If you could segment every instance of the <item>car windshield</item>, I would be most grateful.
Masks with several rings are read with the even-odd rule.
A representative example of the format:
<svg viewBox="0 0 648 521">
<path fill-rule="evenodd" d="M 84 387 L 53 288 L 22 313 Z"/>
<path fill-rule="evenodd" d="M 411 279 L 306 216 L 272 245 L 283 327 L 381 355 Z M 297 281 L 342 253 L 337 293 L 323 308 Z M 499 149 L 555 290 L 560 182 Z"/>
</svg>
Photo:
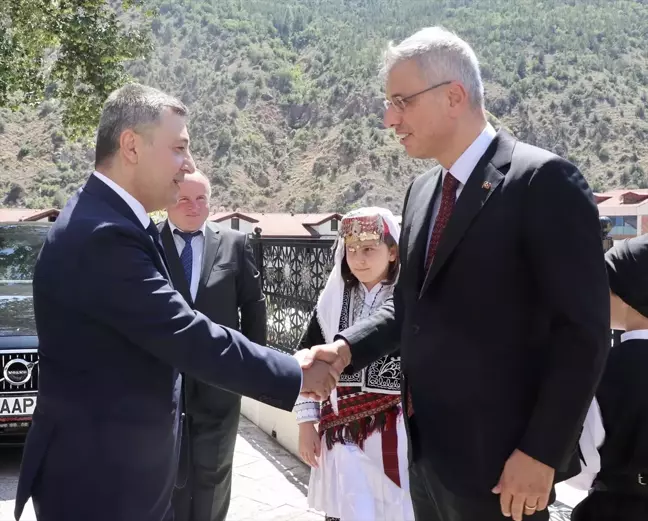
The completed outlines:
<svg viewBox="0 0 648 521">
<path fill-rule="evenodd" d="M 35 263 L 50 226 L 33 223 L 33 224 L 0 225 L 0 281 L 32 281 Z"/>
<path fill-rule="evenodd" d="M 34 316 L 32 296 L 32 283 L 34 267 L 43 243 L 51 226 L 49 223 L 27 223 L 7 224 L 0 224 L 0 337 L 33 336 L 37 335 Z"/>
</svg>

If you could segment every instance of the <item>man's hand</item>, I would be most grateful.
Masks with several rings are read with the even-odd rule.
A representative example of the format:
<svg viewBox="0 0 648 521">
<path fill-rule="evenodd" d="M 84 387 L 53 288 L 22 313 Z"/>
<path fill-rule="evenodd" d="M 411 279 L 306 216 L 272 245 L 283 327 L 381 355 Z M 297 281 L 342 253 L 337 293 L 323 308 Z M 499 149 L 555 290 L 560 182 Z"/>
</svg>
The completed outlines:
<svg viewBox="0 0 648 521">
<path fill-rule="evenodd" d="M 541 511 L 547 508 L 555 473 L 554 469 L 532 458 L 519 450 L 515 450 L 506 463 L 499 482 L 492 492 L 500 495 L 501 513 L 506 517 L 512 517 L 516 521 L 522 521 L 524 515 L 531 516 L 537 511 Z"/>
<path fill-rule="evenodd" d="M 338 340 L 333 343 L 315 346 L 311 348 L 312 355 L 315 359 L 324 361 L 332 364 L 335 368 L 341 374 L 351 361 L 351 353 L 349 345 L 343 340 Z"/>
<path fill-rule="evenodd" d="M 309 349 L 304 349 L 294 353 L 293 355 L 299 362 L 302 369 L 305 369 L 311 366 L 314 360 L 313 354 Z"/>
<path fill-rule="evenodd" d="M 313 354 L 308 350 L 297 351 L 294 356 L 299 362 L 303 372 L 303 380 L 301 394 L 306 397 L 318 400 L 325 400 L 336 386 L 340 376 L 341 371 L 329 363 L 321 360 L 315 360 Z"/>
</svg>

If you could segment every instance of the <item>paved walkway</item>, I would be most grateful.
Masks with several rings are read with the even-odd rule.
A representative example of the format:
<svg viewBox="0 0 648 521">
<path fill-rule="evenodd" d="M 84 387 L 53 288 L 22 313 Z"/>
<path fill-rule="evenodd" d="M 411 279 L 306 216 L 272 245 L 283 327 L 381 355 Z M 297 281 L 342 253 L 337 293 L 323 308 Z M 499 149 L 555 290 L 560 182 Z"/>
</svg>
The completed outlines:
<svg viewBox="0 0 648 521">
<path fill-rule="evenodd" d="M 267 435 L 245 418 L 241 417 L 234 459 L 234 475 L 232 489 L 232 501 L 227 521 L 323 521 L 323 515 L 308 509 L 306 497 L 310 471 L 308 467 L 278 445 L 276 441 Z"/>
<path fill-rule="evenodd" d="M 292 456 L 246 418 L 241 417 L 235 452 L 232 500 L 227 521 L 323 521 L 323 515 L 309 510 L 306 499 L 309 471 L 308 467 Z M 21 456 L 20 449 L 0 449 L 0 521 L 13 521 L 14 500 Z M 20 521 L 37 521 L 30 502 L 26 508 Z"/>
<path fill-rule="evenodd" d="M 306 498 L 309 468 L 282 448 L 270 437 L 245 418 L 241 418 L 235 453 L 232 501 L 227 521 L 323 521 L 323 515 L 308 509 Z M 15 491 L 21 455 L 20 450 L 8 449 L 0 449 L 0 521 L 14 521 L 13 514 Z M 569 521 L 569 510 L 563 506 L 552 507 L 552 521 Z M 20 521 L 36 521 L 30 503 Z"/>
</svg>

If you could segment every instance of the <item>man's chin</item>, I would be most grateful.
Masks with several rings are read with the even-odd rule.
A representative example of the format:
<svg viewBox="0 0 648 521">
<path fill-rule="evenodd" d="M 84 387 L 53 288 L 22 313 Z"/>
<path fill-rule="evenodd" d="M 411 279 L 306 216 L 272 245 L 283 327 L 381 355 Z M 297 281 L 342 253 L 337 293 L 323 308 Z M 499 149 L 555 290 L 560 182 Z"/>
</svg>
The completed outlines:
<svg viewBox="0 0 648 521">
<path fill-rule="evenodd" d="M 421 150 L 415 149 L 417 148 L 411 147 L 409 148 L 405 146 L 405 150 L 409 157 L 413 158 L 414 159 L 429 159 L 432 157 L 428 154 L 427 154 Z"/>
<path fill-rule="evenodd" d="M 434 153 L 431 151 L 424 148 L 426 147 L 417 147 L 412 140 L 402 145 L 409 157 L 416 159 L 428 160 L 434 158 Z"/>
</svg>

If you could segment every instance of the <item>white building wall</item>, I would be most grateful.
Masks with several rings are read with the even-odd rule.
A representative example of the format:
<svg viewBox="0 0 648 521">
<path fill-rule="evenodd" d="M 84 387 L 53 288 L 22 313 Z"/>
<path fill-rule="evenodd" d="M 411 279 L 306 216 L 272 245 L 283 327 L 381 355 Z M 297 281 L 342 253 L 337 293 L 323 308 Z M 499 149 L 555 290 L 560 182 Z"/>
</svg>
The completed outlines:
<svg viewBox="0 0 648 521">
<path fill-rule="evenodd" d="M 318 226 L 312 226 L 313 229 L 318 233 L 323 236 L 332 236 L 337 235 L 337 231 L 333 230 L 333 224 L 334 220 L 332 219 Z M 339 226 L 339 221 L 337 221 L 337 222 Z"/>
</svg>

